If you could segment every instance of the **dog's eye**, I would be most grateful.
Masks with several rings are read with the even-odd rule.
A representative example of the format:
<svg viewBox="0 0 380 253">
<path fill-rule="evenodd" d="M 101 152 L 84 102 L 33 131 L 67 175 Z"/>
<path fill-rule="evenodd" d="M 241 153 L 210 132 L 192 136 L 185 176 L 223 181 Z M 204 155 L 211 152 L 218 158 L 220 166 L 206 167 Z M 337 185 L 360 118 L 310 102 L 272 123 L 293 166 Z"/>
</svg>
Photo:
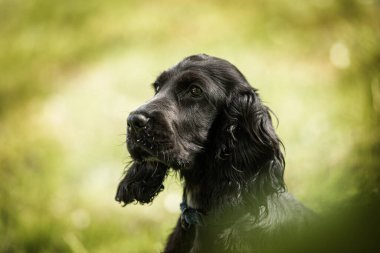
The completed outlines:
<svg viewBox="0 0 380 253">
<path fill-rule="evenodd" d="M 155 92 L 156 93 L 158 93 L 160 89 L 160 85 L 157 81 L 152 84 L 152 85 Z"/>
<path fill-rule="evenodd" d="M 202 95 L 203 91 L 197 86 L 194 85 L 190 87 L 190 92 L 193 97 L 200 97 Z"/>
</svg>

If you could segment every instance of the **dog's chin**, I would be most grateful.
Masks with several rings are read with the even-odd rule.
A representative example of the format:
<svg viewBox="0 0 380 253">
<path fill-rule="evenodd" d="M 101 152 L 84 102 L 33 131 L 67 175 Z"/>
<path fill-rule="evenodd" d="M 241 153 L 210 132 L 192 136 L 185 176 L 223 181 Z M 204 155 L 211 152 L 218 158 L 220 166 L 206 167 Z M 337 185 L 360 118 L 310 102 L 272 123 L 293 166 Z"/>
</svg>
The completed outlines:
<svg viewBox="0 0 380 253">
<path fill-rule="evenodd" d="M 144 161 L 153 160 L 154 156 L 155 157 L 152 151 L 152 150 L 147 149 L 145 146 L 135 142 L 129 141 L 127 143 L 127 148 L 129 153 L 133 159 L 133 160 L 138 161 Z"/>
<path fill-rule="evenodd" d="M 130 141 L 127 144 L 127 148 L 131 156 L 134 161 L 143 162 L 158 162 L 163 164 L 175 170 L 186 170 L 190 168 L 192 164 L 192 160 L 185 155 L 178 152 L 174 149 L 166 149 L 162 147 L 158 150 L 152 149 L 142 144 Z"/>
</svg>

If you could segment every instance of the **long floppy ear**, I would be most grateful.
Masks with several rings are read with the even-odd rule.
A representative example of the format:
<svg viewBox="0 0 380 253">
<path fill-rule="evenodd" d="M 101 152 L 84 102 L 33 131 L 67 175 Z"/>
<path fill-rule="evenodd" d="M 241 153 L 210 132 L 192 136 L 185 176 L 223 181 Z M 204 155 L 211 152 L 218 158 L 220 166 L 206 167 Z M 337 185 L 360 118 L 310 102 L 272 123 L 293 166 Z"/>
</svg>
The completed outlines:
<svg viewBox="0 0 380 253">
<path fill-rule="evenodd" d="M 115 197 L 116 201 L 123 203 L 124 206 L 132 202 L 136 201 L 142 204 L 148 203 L 152 202 L 155 197 L 164 189 L 163 182 L 165 179 L 168 171 L 168 167 L 158 162 L 139 162 L 135 161 L 126 172 L 124 177 L 118 185 L 117 192 Z"/>
<path fill-rule="evenodd" d="M 283 155 L 281 150 L 282 144 L 274 130 L 270 114 L 270 109 L 262 103 L 256 90 L 248 86 L 243 85 L 241 89 L 231 96 L 227 105 L 225 114 L 227 118 L 225 127 L 225 135 L 224 145 L 222 145 L 221 157 L 229 161 L 230 165 L 233 169 L 227 173 L 233 173 L 232 178 L 237 178 L 244 183 L 248 180 L 256 182 L 248 187 L 256 188 L 249 190 L 256 192 L 256 198 L 264 198 L 273 193 L 285 190 L 285 186 L 283 176 L 285 164 Z"/>
</svg>

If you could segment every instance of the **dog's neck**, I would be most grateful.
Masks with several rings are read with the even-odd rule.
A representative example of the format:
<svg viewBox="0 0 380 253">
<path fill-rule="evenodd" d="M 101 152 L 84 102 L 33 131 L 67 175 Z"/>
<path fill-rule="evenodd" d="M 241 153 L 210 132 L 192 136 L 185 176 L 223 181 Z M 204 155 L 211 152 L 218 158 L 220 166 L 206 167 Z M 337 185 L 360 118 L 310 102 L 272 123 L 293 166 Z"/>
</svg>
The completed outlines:
<svg viewBox="0 0 380 253">
<path fill-rule="evenodd" d="M 202 178 L 202 180 L 191 180 L 191 178 L 184 177 L 185 179 L 185 183 L 183 195 L 183 200 L 189 207 L 193 208 L 198 209 L 205 213 L 213 212 L 216 209 L 220 209 L 218 208 L 231 205 L 238 205 L 242 200 L 242 188 L 237 182 L 233 182 L 227 179 L 223 181 L 211 177 L 209 178 Z"/>
<path fill-rule="evenodd" d="M 283 189 L 276 185 L 274 187 L 271 180 L 274 174 L 269 172 L 271 167 L 273 170 L 273 164 L 276 160 L 272 159 L 261 166 L 266 166 L 265 169 L 259 169 L 265 167 L 260 167 L 256 170 L 249 170 L 245 169 L 235 168 L 236 172 L 234 174 L 222 173 L 222 169 L 232 170 L 227 164 L 222 164 L 226 167 L 218 166 L 215 164 L 209 164 L 204 160 L 198 163 L 199 166 L 180 172 L 181 176 L 184 180 L 184 194 L 183 199 L 189 207 L 195 208 L 201 210 L 205 213 L 212 213 L 216 211 L 229 208 L 234 209 L 238 206 L 248 209 L 253 212 L 258 212 L 261 206 L 266 205 L 267 197 L 275 193 L 281 192 Z M 250 202 L 249 206 L 245 205 Z M 256 174 L 251 172 L 256 171 Z"/>
<path fill-rule="evenodd" d="M 200 206 L 197 200 L 197 196 L 199 193 L 199 189 L 188 189 L 186 190 L 185 190 L 183 199 L 189 207 L 197 209 L 201 207 Z"/>
</svg>

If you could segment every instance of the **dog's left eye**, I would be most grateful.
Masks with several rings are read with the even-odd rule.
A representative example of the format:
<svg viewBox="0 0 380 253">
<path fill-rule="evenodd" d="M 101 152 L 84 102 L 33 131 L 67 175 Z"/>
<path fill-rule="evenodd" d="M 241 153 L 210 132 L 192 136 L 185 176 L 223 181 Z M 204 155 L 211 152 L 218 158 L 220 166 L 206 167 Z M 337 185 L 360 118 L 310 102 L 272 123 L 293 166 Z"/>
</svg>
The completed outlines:
<svg viewBox="0 0 380 253">
<path fill-rule="evenodd" d="M 193 85 L 191 86 L 189 91 L 190 91 L 192 97 L 199 97 L 201 96 L 203 92 L 202 89 L 201 89 L 197 86 Z"/>
</svg>

